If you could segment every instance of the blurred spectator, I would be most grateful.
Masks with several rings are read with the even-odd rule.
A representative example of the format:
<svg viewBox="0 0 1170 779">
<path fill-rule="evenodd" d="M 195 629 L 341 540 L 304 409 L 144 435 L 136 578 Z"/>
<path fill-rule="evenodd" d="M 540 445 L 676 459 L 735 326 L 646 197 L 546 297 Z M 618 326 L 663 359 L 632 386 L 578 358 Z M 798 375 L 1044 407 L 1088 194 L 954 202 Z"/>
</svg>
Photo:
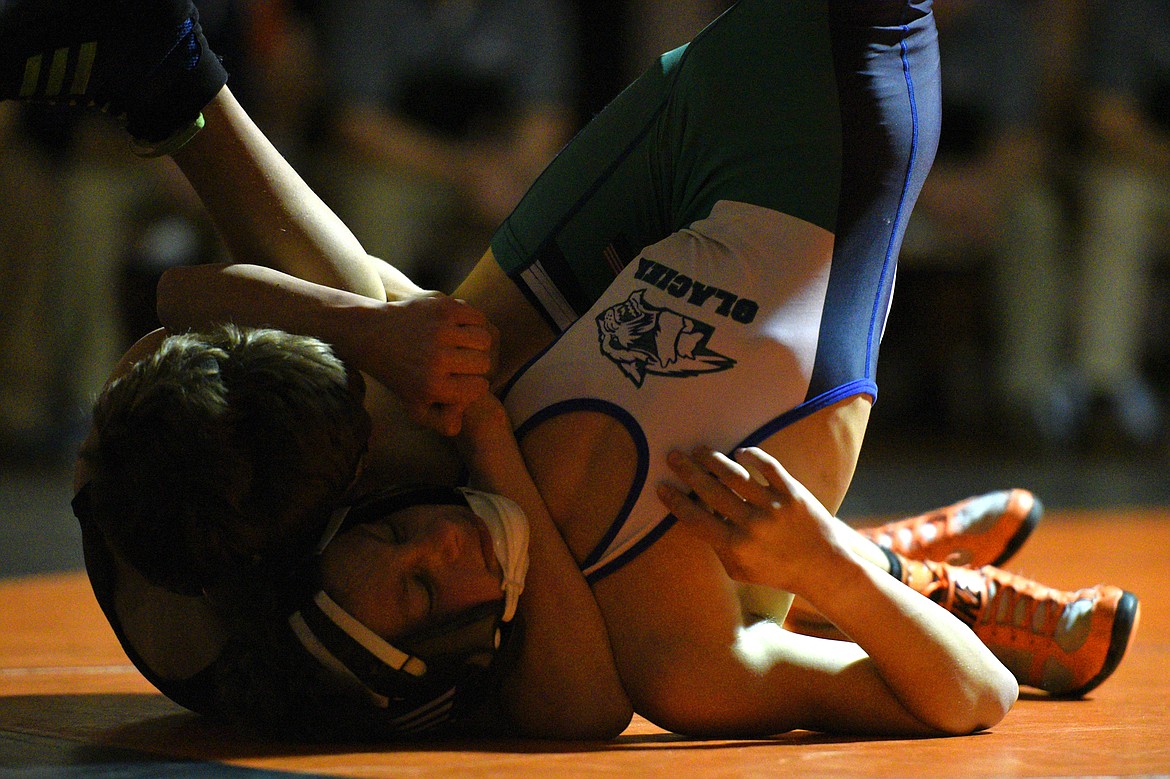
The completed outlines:
<svg viewBox="0 0 1170 779">
<path fill-rule="evenodd" d="M 9 119 L 0 134 L 0 189 L 21 207 L 3 209 L 0 218 L 0 277 L 4 278 L 0 298 L 0 444 L 13 462 L 51 464 L 69 462 L 91 402 L 131 337 L 126 318 L 145 310 L 153 320 L 153 289 L 133 292 L 124 283 L 139 278 L 127 258 L 140 208 L 169 187 L 188 186 L 181 179 L 172 178 L 169 160 L 142 161 L 133 157 L 121 130 L 109 123 L 62 108 L 4 105 L 0 109 Z M 192 192 L 188 199 L 192 211 L 198 205 Z M 121 304 L 130 299 L 142 302 L 130 308 Z"/>
<path fill-rule="evenodd" d="M 1106 423 L 1108 432 L 1119 432 L 1127 443 L 1150 446 L 1163 435 L 1163 405 L 1142 370 L 1153 261 L 1168 249 L 1166 225 L 1170 222 L 1170 6 L 1163 0 L 1129 0 L 1118 2 L 1089 1 L 1084 41 L 1087 52 L 1083 106 L 1085 149 L 1080 205 L 1080 298 L 1075 301 L 1075 345 L 1072 363 L 1056 397 L 1064 411 L 1064 434 L 1070 438 Z"/>
<path fill-rule="evenodd" d="M 0 461 L 4 464 L 43 464 L 56 456 L 69 422 L 67 407 L 80 395 L 66 369 L 72 350 L 70 327 L 73 316 L 68 304 L 73 295 L 59 281 L 66 278 L 84 285 L 87 269 L 81 268 L 76 275 L 68 267 L 62 252 L 64 214 L 61 205 L 66 180 L 61 150 L 72 126 L 56 112 L 6 103 L 0 106 L 0 188 L 7 206 L 0 210 Z M 48 327 L 49 322 L 66 324 L 62 327 Z"/>
<path fill-rule="evenodd" d="M 155 326 L 154 289 L 158 277 L 168 266 L 220 259 L 219 245 L 196 196 L 168 158 L 143 162 L 132 155 L 122 131 L 105 119 L 63 107 L 4 104 L 0 108 L 0 190 L 15 207 L 0 209 L 0 458 L 11 464 L 56 464 L 70 461 L 90 405 L 127 343 Z M 311 71 L 308 48 L 297 41 L 291 15 L 280 0 L 198 0 L 205 29 L 232 72 L 232 87 L 278 144 L 295 142 L 301 107 Z M 289 96 L 298 89 L 300 101 Z"/>
<path fill-rule="evenodd" d="M 321 182 L 325 195 L 371 254 L 385 258 L 425 285 L 448 291 L 482 252 L 491 233 L 575 128 L 571 83 L 576 60 L 569 8 L 557 0 L 320 0 L 320 14 L 330 115 L 330 139 L 337 147 L 322 156 Z"/>
<path fill-rule="evenodd" d="M 996 349 L 992 372 L 974 372 L 979 355 L 954 355 L 958 383 L 970 386 L 955 395 L 960 401 L 979 402 L 988 392 L 1008 422 L 1004 429 L 1048 434 L 1049 390 L 1057 376 L 1063 328 L 1060 316 L 1062 293 L 1059 260 L 1068 251 L 1063 243 L 1068 228 L 1055 174 L 1060 165 L 1059 144 L 1047 121 L 1055 112 L 1046 109 L 1060 93 L 1050 88 L 1065 80 L 1061 60 L 1049 53 L 1062 42 L 1055 27 L 1065 21 L 1069 6 L 1062 0 L 948 0 L 935 4 L 942 59 L 943 122 L 938 155 L 917 204 L 903 249 L 903 261 L 910 269 L 923 260 L 964 265 L 989 260 Z M 945 326 L 969 328 L 971 323 L 947 320 Z"/>
</svg>

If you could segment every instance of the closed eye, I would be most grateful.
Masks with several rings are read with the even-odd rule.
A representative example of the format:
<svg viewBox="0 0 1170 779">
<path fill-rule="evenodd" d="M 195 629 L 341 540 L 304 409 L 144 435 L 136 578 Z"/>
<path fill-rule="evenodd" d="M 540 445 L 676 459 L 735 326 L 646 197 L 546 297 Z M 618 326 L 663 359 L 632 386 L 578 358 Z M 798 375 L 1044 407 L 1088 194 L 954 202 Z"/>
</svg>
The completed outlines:
<svg viewBox="0 0 1170 779">
<path fill-rule="evenodd" d="M 398 545 L 405 543 L 408 538 L 408 534 L 396 523 L 383 520 L 360 525 L 360 529 L 383 542 Z"/>
<path fill-rule="evenodd" d="M 402 628 L 407 631 L 417 629 L 433 612 L 435 601 L 433 588 L 424 576 L 419 574 L 405 574 L 400 580 L 399 610 L 406 623 Z"/>
</svg>

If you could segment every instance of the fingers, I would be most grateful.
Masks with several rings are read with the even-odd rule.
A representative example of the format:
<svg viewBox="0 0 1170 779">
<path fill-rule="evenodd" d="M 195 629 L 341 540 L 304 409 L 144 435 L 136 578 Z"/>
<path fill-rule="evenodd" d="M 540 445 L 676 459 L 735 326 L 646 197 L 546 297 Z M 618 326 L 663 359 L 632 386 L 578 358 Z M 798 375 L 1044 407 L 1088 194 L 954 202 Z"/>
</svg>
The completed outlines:
<svg viewBox="0 0 1170 779">
<path fill-rule="evenodd" d="M 787 501 L 795 501 L 820 503 L 807 488 L 786 470 L 775 457 L 756 447 L 750 447 L 743 449 L 738 449 L 735 454 L 735 459 L 751 476 L 753 481 L 768 484 L 773 496 L 782 497 Z"/>
<path fill-rule="evenodd" d="M 465 301 L 457 298 L 444 297 L 436 299 L 439 306 L 460 339 L 457 345 L 472 349 L 489 350 L 492 346 L 495 330 L 485 314 Z"/>
<path fill-rule="evenodd" d="M 771 488 L 771 477 L 780 466 L 763 452 L 756 450 L 765 459 L 752 455 L 740 463 L 705 447 L 697 447 L 688 455 L 673 451 L 668 457 L 668 463 L 674 472 L 687 483 L 712 510 L 726 518 L 738 521 L 743 520 L 753 507 L 767 507 L 777 500 L 778 496 Z M 769 466 L 768 460 L 775 465 Z"/>
<path fill-rule="evenodd" d="M 840 522 L 805 485 L 795 478 L 775 459 L 762 450 L 754 447 L 738 450 L 735 455 L 736 461 L 752 474 L 754 479 L 761 479 L 768 483 L 770 493 L 776 501 L 789 505 L 800 505 L 802 510 L 834 524 Z"/>
<path fill-rule="evenodd" d="M 701 539 L 713 548 L 719 550 L 726 546 L 734 532 L 734 527 L 715 514 L 695 499 L 669 484 L 661 483 L 656 488 L 659 499 L 671 513 Z"/>
<path fill-rule="evenodd" d="M 712 512 L 726 518 L 741 516 L 744 509 L 744 499 L 735 491 L 735 487 L 744 484 L 749 478 L 745 470 L 722 455 L 706 449 L 695 449 L 689 456 L 678 452 L 670 452 L 667 461 L 673 472 L 683 480 Z"/>
<path fill-rule="evenodd" d="M 743 530 L 757 506 L 767 506 L 774 500 L 767 485 L 755 482 L 749 469 L 722 454 L 703 447 L 698 447 L 688 454 L 676 451 L 668 454 L 668 463 L 672 470 L 693 492 L 689 495 L 669 484 L 658 485 L 658 496 L 664 504 L 681 522 L 718 552 L 725 549 Z"/>
<path fill-rule="evenodd" d="M 430 394 L 430 402 L 445 405 L 455 405 L 460 407 L 460 414 L 463 408 L 481 397 L 489 391 L 489 382 L 485 377 L 472 375 L 447 376 L 440 386 L 436 387 Z"/>
<path fill-rule="evenodd" d="M 784 494 L 791 494 L 798 483 L 777 460 L 761 449 L 753 447 L 738 450 L 734 453 L 735 461 L 749 474 L 753 484 L 769 487 Z"/>
<path fill-rule="evenodd" d="M 498 346 L 499 333 L 497 328 L 489 322 L 485 315 L 462 300 L 444 298 L 437 301 L 448 317 L 436 336 L 436 345 L 439 349 L 435 361 L 435 370 L 454 375 L 486 376 L 492 371 Z M 439 399 L 451 402 L 448 398 Z"/>
<path fill-rule="evenodd" d="M 439 294 L 429 294 L 401 301 L 395 301 L 385 305 L 388 310 L 399 312 L 407 318 L 405 323 L 424 340 L 429 337 L 436 347 L 447 349 L 462 349 L 490 353 L 498 337 L 498 330 L 491 324 L 486 315 L 465 301 Z"/>
<path fill-rule="evenodd" d="M 436 354 L 434 361 L 434 372 L 443 375 L 476 375 L 476 377 L 483 377 L 491 371 L 491 354 L 486 351 L 474 351 L 466 349 L 455 349 Z"/>
<path fill-rule="evenodd" d="M 486 315 L 466 301 L 458 298 L 448 297 L 445 300 L 452 310 L 452 316 L 457 324 L 468 325 L 475 325 L 483 327 L 489 326 L 489 321 Z"/>
<path fill-rule="evenodd" d="M 477 352 L 490 353 L 494 345 L 494 337 L 493 328 L 484 325 L 462 324 L 456 324 L 446 330 L 448 341 L 447 346 Z"/>
<path fill-rule="evenodd" d="M 668 463 L 673 471 L 693 492 L 689 495 L 670 485 L 661 485 L 658 494 L 668 509 L 713 545 L 727 542 L 764 510 L 777 509 L 793 501 L 793 489 L 800 487 L 775 459 L 760 449 L 752 448 L 737 451 L 734 459 L 705 447 L 697 447 L 688 454 L 676 451 L 668 454 Z"/>
</svg>

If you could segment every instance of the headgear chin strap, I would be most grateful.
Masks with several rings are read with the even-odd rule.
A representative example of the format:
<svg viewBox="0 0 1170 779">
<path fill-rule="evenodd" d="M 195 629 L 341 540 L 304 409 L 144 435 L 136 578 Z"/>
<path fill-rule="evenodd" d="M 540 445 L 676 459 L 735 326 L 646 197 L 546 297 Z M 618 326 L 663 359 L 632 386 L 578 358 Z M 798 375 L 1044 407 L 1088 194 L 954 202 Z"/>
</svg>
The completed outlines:
<svg viewBox="0 0 1170 779">
<path fill-rule="evenodd" d="M 492 537 L 494 551 L 503 569 L 502 602 L 491 602 L 469 609 L 443 624 L 397 639 L 394 645 L 374 633 L 320 590 L 289 617 L 289 625 L 301 645 L 343 684 L 362 693 L 387 716 L 391 731 L 418 732 L 436 727 L 450 719 L 461 692 L 477 686 L 488 676 L 488 669 L 510 634 L 528 566 L 528 522 L 521 508 L 505 497 L 466 488 L 425 487 L 388 491 L 334 513 L 316 550 L 319 555 L 336 535 L 350 527 L 379 520 L 399 510 L 418 505 L 464 505 L 484 521 Z"/>
</svg>

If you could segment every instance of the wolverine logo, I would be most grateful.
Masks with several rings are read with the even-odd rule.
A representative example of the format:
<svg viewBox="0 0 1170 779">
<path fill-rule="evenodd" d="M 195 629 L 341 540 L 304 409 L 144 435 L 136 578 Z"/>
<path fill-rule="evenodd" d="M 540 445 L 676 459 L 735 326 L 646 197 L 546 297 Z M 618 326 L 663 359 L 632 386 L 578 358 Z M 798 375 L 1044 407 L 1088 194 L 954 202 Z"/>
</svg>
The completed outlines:
<svg viewBox="0 0 1170 779">
<path fill-rule="evenodd" d="M 641 387 L 647 374 L 682 377 L 725 370 L 735 365 L 735 361 L 706 347 L 716 328 L 669 309 L 653 306 L 644 300 L 645 289 L 635 290 L 624 302 L 613 306 L 598 315 L 597 320 L 601 352 L 618 365 L 636 387 Z"/>
</svg>

